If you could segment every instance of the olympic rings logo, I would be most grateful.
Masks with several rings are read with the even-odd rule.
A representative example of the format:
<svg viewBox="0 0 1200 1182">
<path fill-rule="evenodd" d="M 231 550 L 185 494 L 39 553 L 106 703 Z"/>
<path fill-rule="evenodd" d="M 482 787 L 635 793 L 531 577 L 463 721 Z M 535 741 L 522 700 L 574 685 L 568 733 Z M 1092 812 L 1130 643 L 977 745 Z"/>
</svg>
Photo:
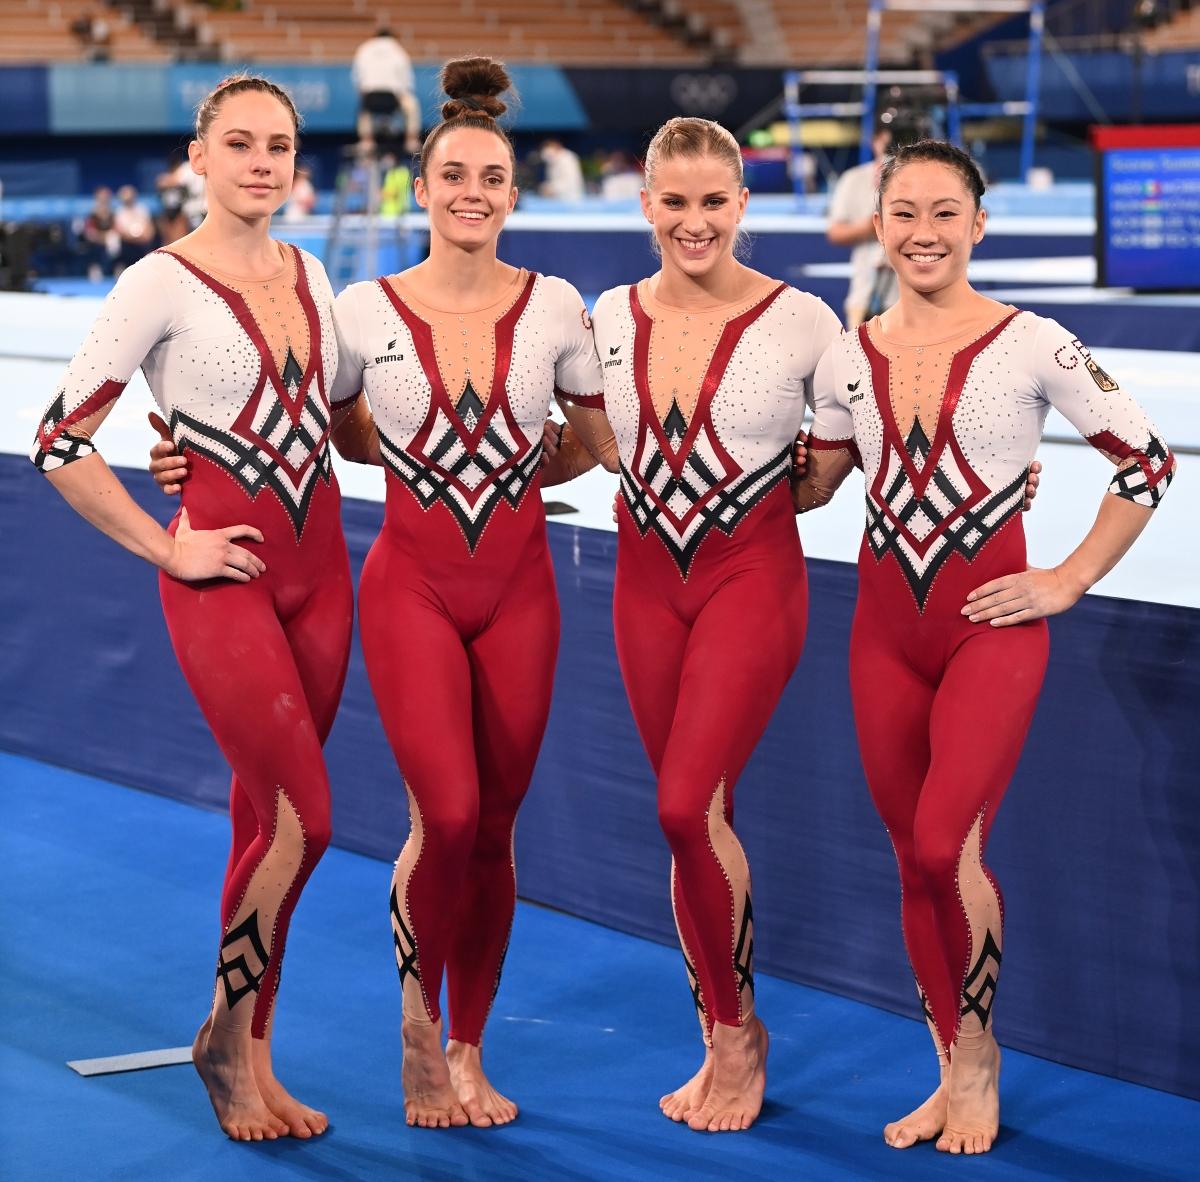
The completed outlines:
<svg viewBox="0 0 1200 1182">
<path fill-rule="evenodd" d="M 722 114 L 737 97 L 738 87 L 735 78 L 728 73 L 714 74 L 681 73 L 675 76 L 670 82 L 670 96 L 678 107 L 687 114 L 713 116 Z"/>
</svg>

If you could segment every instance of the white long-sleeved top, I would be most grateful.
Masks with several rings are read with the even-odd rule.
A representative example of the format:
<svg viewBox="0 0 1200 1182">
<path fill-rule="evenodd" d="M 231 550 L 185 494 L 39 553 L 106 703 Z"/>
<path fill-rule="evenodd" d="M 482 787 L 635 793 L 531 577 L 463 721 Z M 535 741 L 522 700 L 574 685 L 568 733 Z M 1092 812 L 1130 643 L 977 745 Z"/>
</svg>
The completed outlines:
<svg viewBox="0 0 1200 1182">
<path fill-rule="evenodd" d="M 364 391 L 374 418 L 385 466 L 425 510 L 441 502 L 456 520 L 472 553 L 502 499 L 517 509 L 539 470 L 543 424 L 554 395 L 585 403 L 599 392 L 602 378 L 582 297 L 569 283 L 555 277 L 523 272 L 501 303 L 471 314 L 440 313 L 402 295 L 388 279 L 352 285 L 337 297 L 335 311 L 341 358 L 333 396 L 339 400 Z"/>
<path fill-rule="evenodd" d="M 1122 463 L 1109 485 L 1109 492 L 1153 509 L 1173 478 L 1173 459 L 1159 431 L 1136 402 L 1096 364 L 1086 346 L 1055 321 L 1015 309 L 981 335 L 952 351 L 934 425 L 898 420 L 893 399 L 897 368 L 903 365 L 912 384 L 920 358 L 889 359 L 884 343 L 872 339 L 873 322 L 838 337 L 818 367 L 814 389 L 816 406 L 809 444 L 813 450 L 848 447 L 860 456 L 866 483 L 866 537 L 877 559 L 894 553 L 921 607 L 945 558 L 957 551 L 970 560 L 1023 505 L 1025 481 L 1051 405 L 1061 412 L 1091 445 Z"/>
<path fill-rule="evenodd" d="M 818 361 L 841 327 L 836 315 L 820 299 L 780 283 L 749 307 L 734 306 L 701 316 L 648 303 L 638 286 L 622 286 L 602 294 L 592 314 L 597 349 L 604 368 L 603 406 L 616 438 L 621 464 L 621 489 L 627 506 L 642 536 L 652 529 L 661 539 L 685 576 L 701 543 L 713 528 L 731 536 L 748 512 L 779 483 L 790 480 L 793 446 L 812 398 L 812 380 Z M 654 406 L 652 340 L 664 340 L 667 353 L 693 348 L 690 328 L 703 320 L 712 343 L 698 392 L 689 416 L 675 399 L 661 416 Z"/>
<path fill-rule="evenodd" d="M 246 299 L 231 287 L 170 251 L 155 251 L 127 269 L 114 286 L 41 419 L 31 457 L 40 470 L 49 471 L 95 451 L 94 444 L 71 429 L 119 396 L 133 374 L 140 367 L 180 450 L 193 450 L 214 463 L 242 488 L 250 502 L 267 489 L 283 504 L 299 537 L 314 482 L 333 480 L 328 448 L 331 409 L 327 390 L 338 363 L 330 284 L 320 263 L 306 252 L 288 246 L 296 286 L 292 319 L 302 325 L 308 336 L 307 362 L 301 366 L 294 353 L 281 348 L 274 325 L 260 325 Z"/>
</svg>

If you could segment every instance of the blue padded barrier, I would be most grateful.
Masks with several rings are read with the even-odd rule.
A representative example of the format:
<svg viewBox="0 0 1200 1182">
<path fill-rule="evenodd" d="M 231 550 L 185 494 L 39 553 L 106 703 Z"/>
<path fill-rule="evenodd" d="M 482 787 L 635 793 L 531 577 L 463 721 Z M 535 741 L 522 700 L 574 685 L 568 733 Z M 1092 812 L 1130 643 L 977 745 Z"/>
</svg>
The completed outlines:
<svg viewBox="0 0 1200 1182">
<path fill-rule="evenodd" d="M 1200 727 L 1200 611 L 1091 597 L 1052 623 L 1052 657 L 1043 698 L 1018 774 L 995 826 L 989 859 L 1006 893 L 1008 924 L 997 1028 L 1005 1043 L 1050 1058 L 1200 1098 L 1200 1031 L 1191 1004 L 1200 969 Z M 152 572 L 80 521 L 22 457 L 0 456 L 0 533 L 5 545 L 0 607 L 7 625 L 0 640 L 0 748 L 215 808 L 224 808 L 228 775 L 171 656 Z M 847 563 L 810 562 L 812 605 L 807 650 L 769 729 L 737 789 L 738 826 L 754 870 L 759 968 L 915 1016 L 916 1008 L 899 932 L 897 882 L 891 850 L 863 785 L 850 717 L 846 657 L 856 575 Z M 613 654 L 610 610 L 615 535 L 553 523 L 550 532 L 562 609 L 562 642 L 554 709 L 532 790 L 517 832 L 522 895 L 625 930 L 670 942 L 675 939 L 666 892 L 668 857 L 656 826 L 653 783 L 626 705 Z M 382 858 L 394 858 L 405 827 L 401 785 L 378 724 L 356 644 L 343 704 L 328 747 L 337 843 Z M 382 505 L 348 499 L 343 515 L 355 573 L 381 521 Z M 142 473 L 121 472 L 138 502 L 164 520 L 172 508 Z M 979 700 L 978 726 L 987 727 L 987 694 Z M 678 1002 L 687 1000 L 681 964 Z"/>
</svg>

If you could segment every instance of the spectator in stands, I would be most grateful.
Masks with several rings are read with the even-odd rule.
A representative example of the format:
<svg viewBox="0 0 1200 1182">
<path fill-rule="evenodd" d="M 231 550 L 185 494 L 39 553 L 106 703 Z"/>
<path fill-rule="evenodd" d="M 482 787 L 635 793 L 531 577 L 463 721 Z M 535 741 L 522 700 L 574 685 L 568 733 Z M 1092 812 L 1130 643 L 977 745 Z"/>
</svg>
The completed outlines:
<svg viewBox="0 0 1200 1182">
<path fill-rule="evenodd" d="M 137 189 L 131 185 L 124 185 L 117 192 L 118 206 L 114 215 L 114 228 L 119 238 L 119 268 L 123 269 L 137 261 L 149 251 L 154 243 L 156 235 L 154 221 L 147 207 L 140 201 Z"/>
<path fill-rule="evenodd" d="M 293 182 L 290 195 L 282 215 L 284 221 L 294 223 L 303 221 L 311 215 L 316 205 L 317 195 L 311 179 L 311 169 L 305 165 L 296 164 Z"/>
<path fill-rule="evenodd" d="M 412 174 L 409 168 L 397 160 L 394 154 L 388 153 L 383 156 L 381 162 L 381 183 L 379 212 L 384 217 L 396 217 L 408 212 L 411 206 Z"/>
<path fill-rule="evenodd" d="M 377 121 L 394 117 L 398 110 L 404 115 L 404 150 L 410 154 L 416 152 L 420 143 L 421 119 L 420 107 L 415 96 L 415 81 L 411 60 L 389 29 L 381 26 L 374 36 L 359 46 L 355 53 L 352 65 L 352 77 L 361 102 L 356 126 L 360 143 L 366 151 L 372 149 L 376 141 Z"/>
<path fill-rule="evenodd" d="M 600 195 L 608 200 L 635 199 L 639 196 L 644 180 L 643 175 L 635 160 L 628 152 L 617 150 L 610 154 L 601 169 L 600 184 Z"/>
<path fill-rule="evenodd" d="M 206 214 L 206 199 L 204 178 L 195 173 L 185 150 L 176 148 L 168 158 L 168 169 L 172 184 L 181 188 L 185 194 L 183 211 L 188 220 L 190 230 L 199 226 Z"/>
<path fill-rule="evenodd" d="M 544 177 L 539 189 L 541 195 L 565 201 L 579 201 L 583 199 L 585 190 L 582 168 L 579 156 L 553 137 L 544 141 L 540 149 L 540 156 L 544 170 Z"/>
<path fill-rule="evenodd" d="M 829 204 L 827 238 L 834 245 L 850 248 L 851 281 L 844 307 L 845 327 L 853 328 L 891 306 L 898 297 L 895 274 L 888 265 L 873 224 L 876 190 L 884 156 L 893 142 L 890 126 L 879 124 L 872 140 L 873 160 L 849 169 L 842 174 L 835 187 Z"/>
<path fill-rule="evenodd" d="M 86 261 L 88 278 L 93 282 L 97 282 L 104 276 L 111 275 L 121 248 L 120 237 L 115 227 L 111 190 L 101 186 L 94 191 L 93 206 L 85 218 L 79 232 L 80 245 Z"/>
<path fill-rule="evenodd" d="M 188 193 L 186 187 L 178 182 L 174 170 L 170 168 L 156 178 L 156 189 L 160 205 L 160 211 L 156 219 L 156 223 L 159 245 L 166 246 L 176 241 L 189 233 L 192 227 L 185 210 Z"/>
<path fill-rule="evenodd" d="M 110 27 L 104 17 L 94 12 L 87 12 L 78 17 L 70 26 L 71 31 L 83 44 L 86 59 L 93 62 L 108 62 L 111 38 Z"/>
</svg>

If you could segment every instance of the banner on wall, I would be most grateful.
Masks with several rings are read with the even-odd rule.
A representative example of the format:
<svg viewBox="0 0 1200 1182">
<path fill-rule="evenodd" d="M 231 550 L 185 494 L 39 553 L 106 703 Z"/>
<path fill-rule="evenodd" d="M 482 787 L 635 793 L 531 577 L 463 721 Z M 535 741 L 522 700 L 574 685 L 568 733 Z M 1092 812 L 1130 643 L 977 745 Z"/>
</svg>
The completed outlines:
<svg viewBox="0 0 1200 1182">
<path fill-rule="evenodd" d="M 245 70 L 263 73 L 287 89 L 303 114 L 307 129 L 316 132 L 349 132 L 354 125 L 358 102 L 348 64 L 272 64 L 261 66 L 227 62 L 177 65 L 64 63 L 43 67 L 0 67 L 0 136 L 34 133 L 77 134 L 186 132 L 192 127 L 197 104 L 227 75 Z M 569 131 L 587 128 L 589 116 L 563 70 L 552 66 L 520 65 L 509 68 L 521 98 L 512 116 L 512 127 L 524 131 Z M 416 66 L 417 92 L 427 126 L 438 120 L 443 96 L 438 87 L 438 65 Z"/>
</svg>

